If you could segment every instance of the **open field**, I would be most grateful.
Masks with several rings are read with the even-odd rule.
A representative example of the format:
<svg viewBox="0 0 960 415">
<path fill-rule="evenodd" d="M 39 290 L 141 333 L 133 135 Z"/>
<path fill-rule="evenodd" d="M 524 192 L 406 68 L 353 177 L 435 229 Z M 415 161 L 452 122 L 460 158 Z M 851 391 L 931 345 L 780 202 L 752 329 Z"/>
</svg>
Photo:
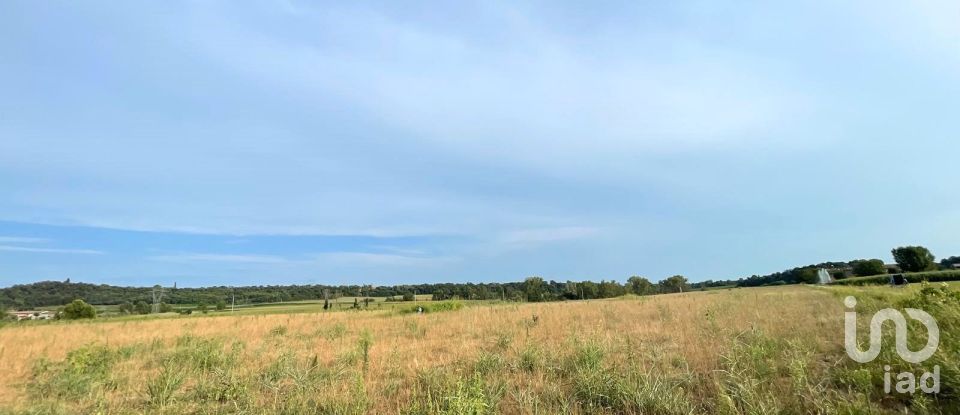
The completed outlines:
<svg viewBox="0 0 960 415">
<path fill-rule="evenodd" d="M 0 372 L 6 375 L 0 390 L 0 406 L 12 413 L 55 414 L 93 413 L 112 414 L 140 413 L 177 414 L 449 413 L 456 414 L 501 413 L 879 413 L 945 411 L 957 404 L 956 306 L 936 310 L 941 330 L 941 349 L 932 359 L 941 365 L 943 389 L 937 401 L 923 395 L 893 396 L 882 394 L 882 366 L 897 356 L 885 354 L 872 366 L 860 366 L 846 357 L 843 347 L 843 296 L 853 294 L 861 299 L 859 311 L 881 308 L 919 295 L 918 284 L 908 288 L 792 286 L 711 291 L 605 300 L 515 304 L 475 304 L 456 311 L 401 315 L 392 310 L 325 312 L 215 314 L 189 317 L 15 325 L 0 328 Z"/>
</svg>

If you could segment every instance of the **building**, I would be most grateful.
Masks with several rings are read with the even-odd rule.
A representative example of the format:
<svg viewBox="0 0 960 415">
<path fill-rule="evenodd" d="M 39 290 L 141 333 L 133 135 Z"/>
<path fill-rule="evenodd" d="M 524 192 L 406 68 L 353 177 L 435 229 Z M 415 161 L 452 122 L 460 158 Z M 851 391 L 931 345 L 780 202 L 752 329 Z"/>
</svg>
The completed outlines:
<svg viewBox="0 0 960 415">
<path fill-rule="evenodd" d="M 17 321 L 26 320 L 49 320 L 54 318 L 55 313 L 50 311 L 15 311 L 9 313 L 15 317 Z"/>
</svg>

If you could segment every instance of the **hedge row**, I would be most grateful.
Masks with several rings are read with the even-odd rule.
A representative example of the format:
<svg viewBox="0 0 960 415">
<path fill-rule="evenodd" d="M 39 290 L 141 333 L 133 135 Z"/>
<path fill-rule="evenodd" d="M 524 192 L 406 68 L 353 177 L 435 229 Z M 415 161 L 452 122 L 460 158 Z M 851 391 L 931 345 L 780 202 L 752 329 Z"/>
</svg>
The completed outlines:
<svg viewBox="0 0 960 415">
<path fill-rule="evenodd" d="M 933 282 L 956 281 L 960 281 L 960 271 L 949 270 L 951 271 L 936 271 L 912 273 L 903 273 L 906 280 L 911 283 L 918 283 L 924 281 Z M 836 281 L 835 284 L 842 285 L 854 285 L 858 286 L 867 285 L 875 285 L 888 284 L 890 280 L 890 274 L 865 277 L 851 278 Z"/>
</svg>

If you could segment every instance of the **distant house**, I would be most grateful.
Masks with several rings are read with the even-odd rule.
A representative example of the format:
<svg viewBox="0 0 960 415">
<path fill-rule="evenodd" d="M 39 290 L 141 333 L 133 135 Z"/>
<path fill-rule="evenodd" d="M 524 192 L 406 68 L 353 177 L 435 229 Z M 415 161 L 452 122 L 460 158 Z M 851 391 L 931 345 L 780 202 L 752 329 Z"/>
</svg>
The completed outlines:
<svg viewBox="0 0 960 415">
<path fill-rule="evenodd" d="M 9 313 L 13 316 L 19 321 L 24 320 L 49 320 L 54 318 L 55 314 L 50 311 L 15 311 Z"/>
<path fill-rule="evenodd" d="M 952 263 L 952 268 L 955 269 L 960 269 L 960 263 L 954 263 L 953 265 Z"/>
<path fill-rule="evenodd" d="M 898 264 L 885 264 L 885 268 L 886 268 L 888 274 L 895 274 L 902 273 L 902 270 Z"/>
</svg>

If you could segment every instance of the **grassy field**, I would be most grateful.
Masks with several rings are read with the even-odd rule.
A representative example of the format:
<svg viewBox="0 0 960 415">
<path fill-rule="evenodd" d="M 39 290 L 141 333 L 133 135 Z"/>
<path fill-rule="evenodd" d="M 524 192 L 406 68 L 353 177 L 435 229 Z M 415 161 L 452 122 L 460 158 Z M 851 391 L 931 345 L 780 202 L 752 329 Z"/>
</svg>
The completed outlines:
<svg viewBox="0 0 960 415">
<path fill-rule="evenodd" d="M 882 391 L 883 364 L 906 370 L 893 353 L 883 353 L 878 361 L 864 366 L 847 359 L 843 347 L 843 296 L 856 294 L 862 313 L 945 293 L 921 294 L 919 284 L 908 288 L 795 286 L 718 290 L 680 294 L 557 303 L 503 304 L 480 303 L 450 310 L 411 315 L 371 305 L 370 310 L 323 312 L 312 304 L 288 304 L 187 317 L 13 325 L 0 328 L 0 408 L 0 413 L 61 414 L 93 413 L 104 414 L 232 414 L 397 413 L 401 414 L 566 413 L 750 414 L 759 413 L 949 413 L 958 406 L 958 306 L 948 300 L 929 303 L 941 327 L 941 348 L 931 361 L 941 365 L 941 395 L 887 395 Z"/>
</svg>

